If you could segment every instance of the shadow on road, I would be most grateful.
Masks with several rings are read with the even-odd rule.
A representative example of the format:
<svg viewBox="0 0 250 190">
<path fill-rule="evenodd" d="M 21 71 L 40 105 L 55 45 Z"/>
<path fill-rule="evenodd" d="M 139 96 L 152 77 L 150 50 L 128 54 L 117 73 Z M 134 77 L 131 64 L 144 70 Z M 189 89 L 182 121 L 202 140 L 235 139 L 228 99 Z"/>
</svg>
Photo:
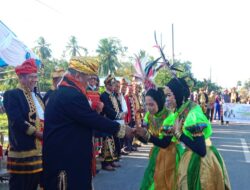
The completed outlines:
<svg viewBox="0 0 250 190">
<path fill-rule="evenodd" d="M 144 174 L 145 169 L 148 163 L 148 157 L 151 146 L 147 145 L 142 147 L 138 149 L 139 151 L 131 153 L 130 155 L 126 156 L 125 155 L 119 163 L 123 166 L 115 171 L 111 172 L 109 172 L 101 170 L 99 174 L 94 178 L 94 189 L 97 190 L 119 190 L 117 189 L 124 190 L 138 190 Z"/>
</svg>

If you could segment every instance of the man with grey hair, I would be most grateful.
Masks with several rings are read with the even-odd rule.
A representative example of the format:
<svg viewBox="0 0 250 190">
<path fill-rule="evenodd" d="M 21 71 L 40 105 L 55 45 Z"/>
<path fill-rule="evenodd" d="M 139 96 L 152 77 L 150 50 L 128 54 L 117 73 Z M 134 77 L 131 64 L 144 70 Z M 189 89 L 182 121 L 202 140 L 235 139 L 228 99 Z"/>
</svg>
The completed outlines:
<svg viewBox="0 0 250 190">
<path fill-rule="evenodd" d="M 41 146 L 42 132 L 44 116 L 44 106 L 41 98 L 36 91 L 36 87 L 38 79 L 37 74 L 37 67 L 34 59 L 28 59 L 21 65 L 16 67 L 15 71 L 18 76 L 20 86 L 16 89 L 11 90 L 4 92 L 4 106 L 8 117 L 9 141 L 9 146 L 7 168 L 10 175 L 9 190 L 36 190 L 40 181 L 40 177 L 42 170 L 42 161 Z"/>
<path fill-rule="evenodd" d="M 75 57 L 70 60 L 69 65 L 68 74 L 65 75 L 59 86 L 51 96 L 46 108 L 45 115 L 45 124 L 44 135 L 43 154 L 44 176 L 44 187 L 48 190 L 60 189 L 87 190 L 92 190 L 92 185 L 91 164 L 93 153 L 92 145 L 93 130 L 100 131 L 123 138 L 125 134 L 132 135 L 133 131 L 132 129 L 126 126 L 110 120 L 100 115 L 94 110 L 91 107 L 86 94 L 86 90 L 90 76 L 98 73 L 98 61 L 93 57 Z"/>
</svg>

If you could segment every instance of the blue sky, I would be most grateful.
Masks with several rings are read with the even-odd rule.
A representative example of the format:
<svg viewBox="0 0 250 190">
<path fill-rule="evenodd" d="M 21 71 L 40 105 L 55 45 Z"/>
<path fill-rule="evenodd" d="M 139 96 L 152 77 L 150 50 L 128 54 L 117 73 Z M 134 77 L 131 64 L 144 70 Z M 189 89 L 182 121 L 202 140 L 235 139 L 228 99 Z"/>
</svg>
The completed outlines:
<svg viewBox="0 0 250 190">
<path fill-rule="evenodd" d="M 163 35 L 163 42 L 166 46 L 166 53 L 170 58 L 172 54 L 171 47 L 171 24 L 174 23 L 175 35 L 175 52 L 176 58 L 183 60 L 188 60 L 192 62 L 192 71 L 197 79 L 209 78 L 210 68 L 212 69 L 212 81 L 224 87 L 230 87 L 235 86 L 238 80 L 245 82 L 250 76 L 249 72 L 250 68 L 249 60 L 250 32 L 249 20 L 250 14 L 247 0 L 184 0 L 156 0 L 152 1 L 132 0 L 46 0 L 0 0 L 0 18 L 24 43 L 30 47 L 35 47 L 35 42 L 39 36 L 43 36 L 51 45 L 54 57 L 60 58 L 63 51 L 70 36 L 74 35 L 78 38 L 79 44 L 89 49 L 90 53 L 94 52 L 100 39 L 107 37 L 116 37 L 120 39 L 123 45 L 128 47 L 129 52 L 132 54 L 137 52 L 141 49 L 145 49 L 151 55 L 157 56 L 157 50 L 152 47 L 154 44 L 154 30 Z"/>
</svg>

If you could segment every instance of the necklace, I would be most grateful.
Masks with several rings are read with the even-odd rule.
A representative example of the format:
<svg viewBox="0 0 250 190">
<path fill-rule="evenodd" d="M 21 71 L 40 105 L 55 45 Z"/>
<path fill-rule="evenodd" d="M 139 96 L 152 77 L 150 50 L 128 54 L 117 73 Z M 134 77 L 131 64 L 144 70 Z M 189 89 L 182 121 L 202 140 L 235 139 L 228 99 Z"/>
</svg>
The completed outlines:
<svg viewBox="0 0 250 190">
<path fill-rule="evenodd" d="M 165 109 L 165 107 L 162 111 L 155 115 L 151 115 L 150 113 L 149 118 L 149 131 L 151 134 L 156 135 L 158 136 L 160 132 L 162 125 L 162 124 L 164 120 L 167 116 L 168 114 L 168 110 Z"/>
</svg>

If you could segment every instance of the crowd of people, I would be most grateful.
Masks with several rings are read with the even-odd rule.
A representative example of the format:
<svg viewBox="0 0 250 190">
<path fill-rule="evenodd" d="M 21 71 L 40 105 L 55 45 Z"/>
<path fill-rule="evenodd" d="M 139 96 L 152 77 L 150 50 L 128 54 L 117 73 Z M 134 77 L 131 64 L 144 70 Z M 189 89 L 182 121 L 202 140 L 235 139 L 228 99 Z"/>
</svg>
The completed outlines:
<svg viewBox="0 0 250 190">
<path fill-rule="evenodd" d="M 234 87 L 230 89 L 230 92 L 227 88 L 225 90 L 221 92 L 221 91 L 216 92 L 214 91 L 208 92 L 208 90 L 204 88 L 200 88 L 198 93 L 195 91 L 191 93 L 190 99 L 201 106 L 204 113 L 210 121 L 210 122 L 215 121 L 220 121 L 221 125 L 225 124 L 224 123 L 223 114 L 223 105 L 226 103 L 235 103 L 250 104 L 250 96 L 244 99 L 240 97 L 239 93 L 235 87 Z M 228 120 L 227 122 L 226 120 L 226 124 L 229 124 Z"/>
<path fill-rule="evenodd" d="M 91 57 L 78 57 L 80 58 L 71 59 L 67 71 L 59 70 L 55 71 L 52 76 L 53 86 L 42 98 L 37 89 L 37 85 L 38 79 L 37 75 L 38 69 L 33 59 L 29 59 L 14 69 L 20 82 L 18 88 L 11 90 L 5 91 L 3 104 L 8 117 L 9 129 L 9 142 L 7 168 L 10 175 L 9 186 L 10 189 L 37 189 L 38 184 L 46 189 L 83 189 L 92 189 L 91 178 L 96 175 L 98 162 L 99 160 L 102 170 L 113 171 L 120 166 L 119 161 L 122 155 L 127 155 L 132 151 L 136 151 L 139 144 L 134 138 L 133 129 L 138 121 L 142 119 L 143 108 L 141 106 L 141 100 L 135 94 L 139 94 L 139 86 L 135 83 L 129 83 L 124 79 L 121 81 L 116 80 L 112 75 L 108 76 L 105 81 L 105 92 L 99 95 L 98 74 L 98 63 L 96 59 Z"/>
<path fill-rule="evenodd" d="M 11 190 L 36 190 L 39 185 L 46 190 L 80 189 L 93 190 L 92 179 L 100 169 L 112 172 L 122 167 L 119 161 L 123 155 L 128 155 L 144 143 L 152 143 L 153 147 L 150 152 L 148 165 L 141 183 L 141 190 L 203 189 L 224 190 L 230 189 L 230 184 L 223 159 L 210 140 L 212 130 L 210 121 L 214 116 L 211 104 L 215 105 L 215 118 L 218 112 L 220 118 L 220 108 L 217 109 L 216 100 L 220 106 L 221 99 L 212 92 L 210 97 L 201 89 L 200 95 L 192 95 L 187 84 L 183 78 L 173 77 L 165 87 L 157 88 L 148 79 L 140 82 L 134 80 L 130 81 L 124 78 L 118 80 L 112 75 L 107 76 L 104 82 L 106 91 L 99 93 L 100 81 L 98 77 L 98 60 L 93 57 L 74 57 L 69 61 L 68 70 L 57 70 L 52 74 L 53 86 L 42 98 L 36 88 L 38 80 L 37 74 L 38 69 L 33 59 L 28 59 L 23 63 L 15 68 L 19 81 L 19 87 L 5 92 L 3 101 L 9 124 L 9 142 L 7 168 L 10 175 L 9 186 Z M 144 89 L 142 85 L 151 87 Z M 223 101 L 228 101 L 225 95 Z M 231 94 L 232 99 L 235 95 Z"/>
</svg>

